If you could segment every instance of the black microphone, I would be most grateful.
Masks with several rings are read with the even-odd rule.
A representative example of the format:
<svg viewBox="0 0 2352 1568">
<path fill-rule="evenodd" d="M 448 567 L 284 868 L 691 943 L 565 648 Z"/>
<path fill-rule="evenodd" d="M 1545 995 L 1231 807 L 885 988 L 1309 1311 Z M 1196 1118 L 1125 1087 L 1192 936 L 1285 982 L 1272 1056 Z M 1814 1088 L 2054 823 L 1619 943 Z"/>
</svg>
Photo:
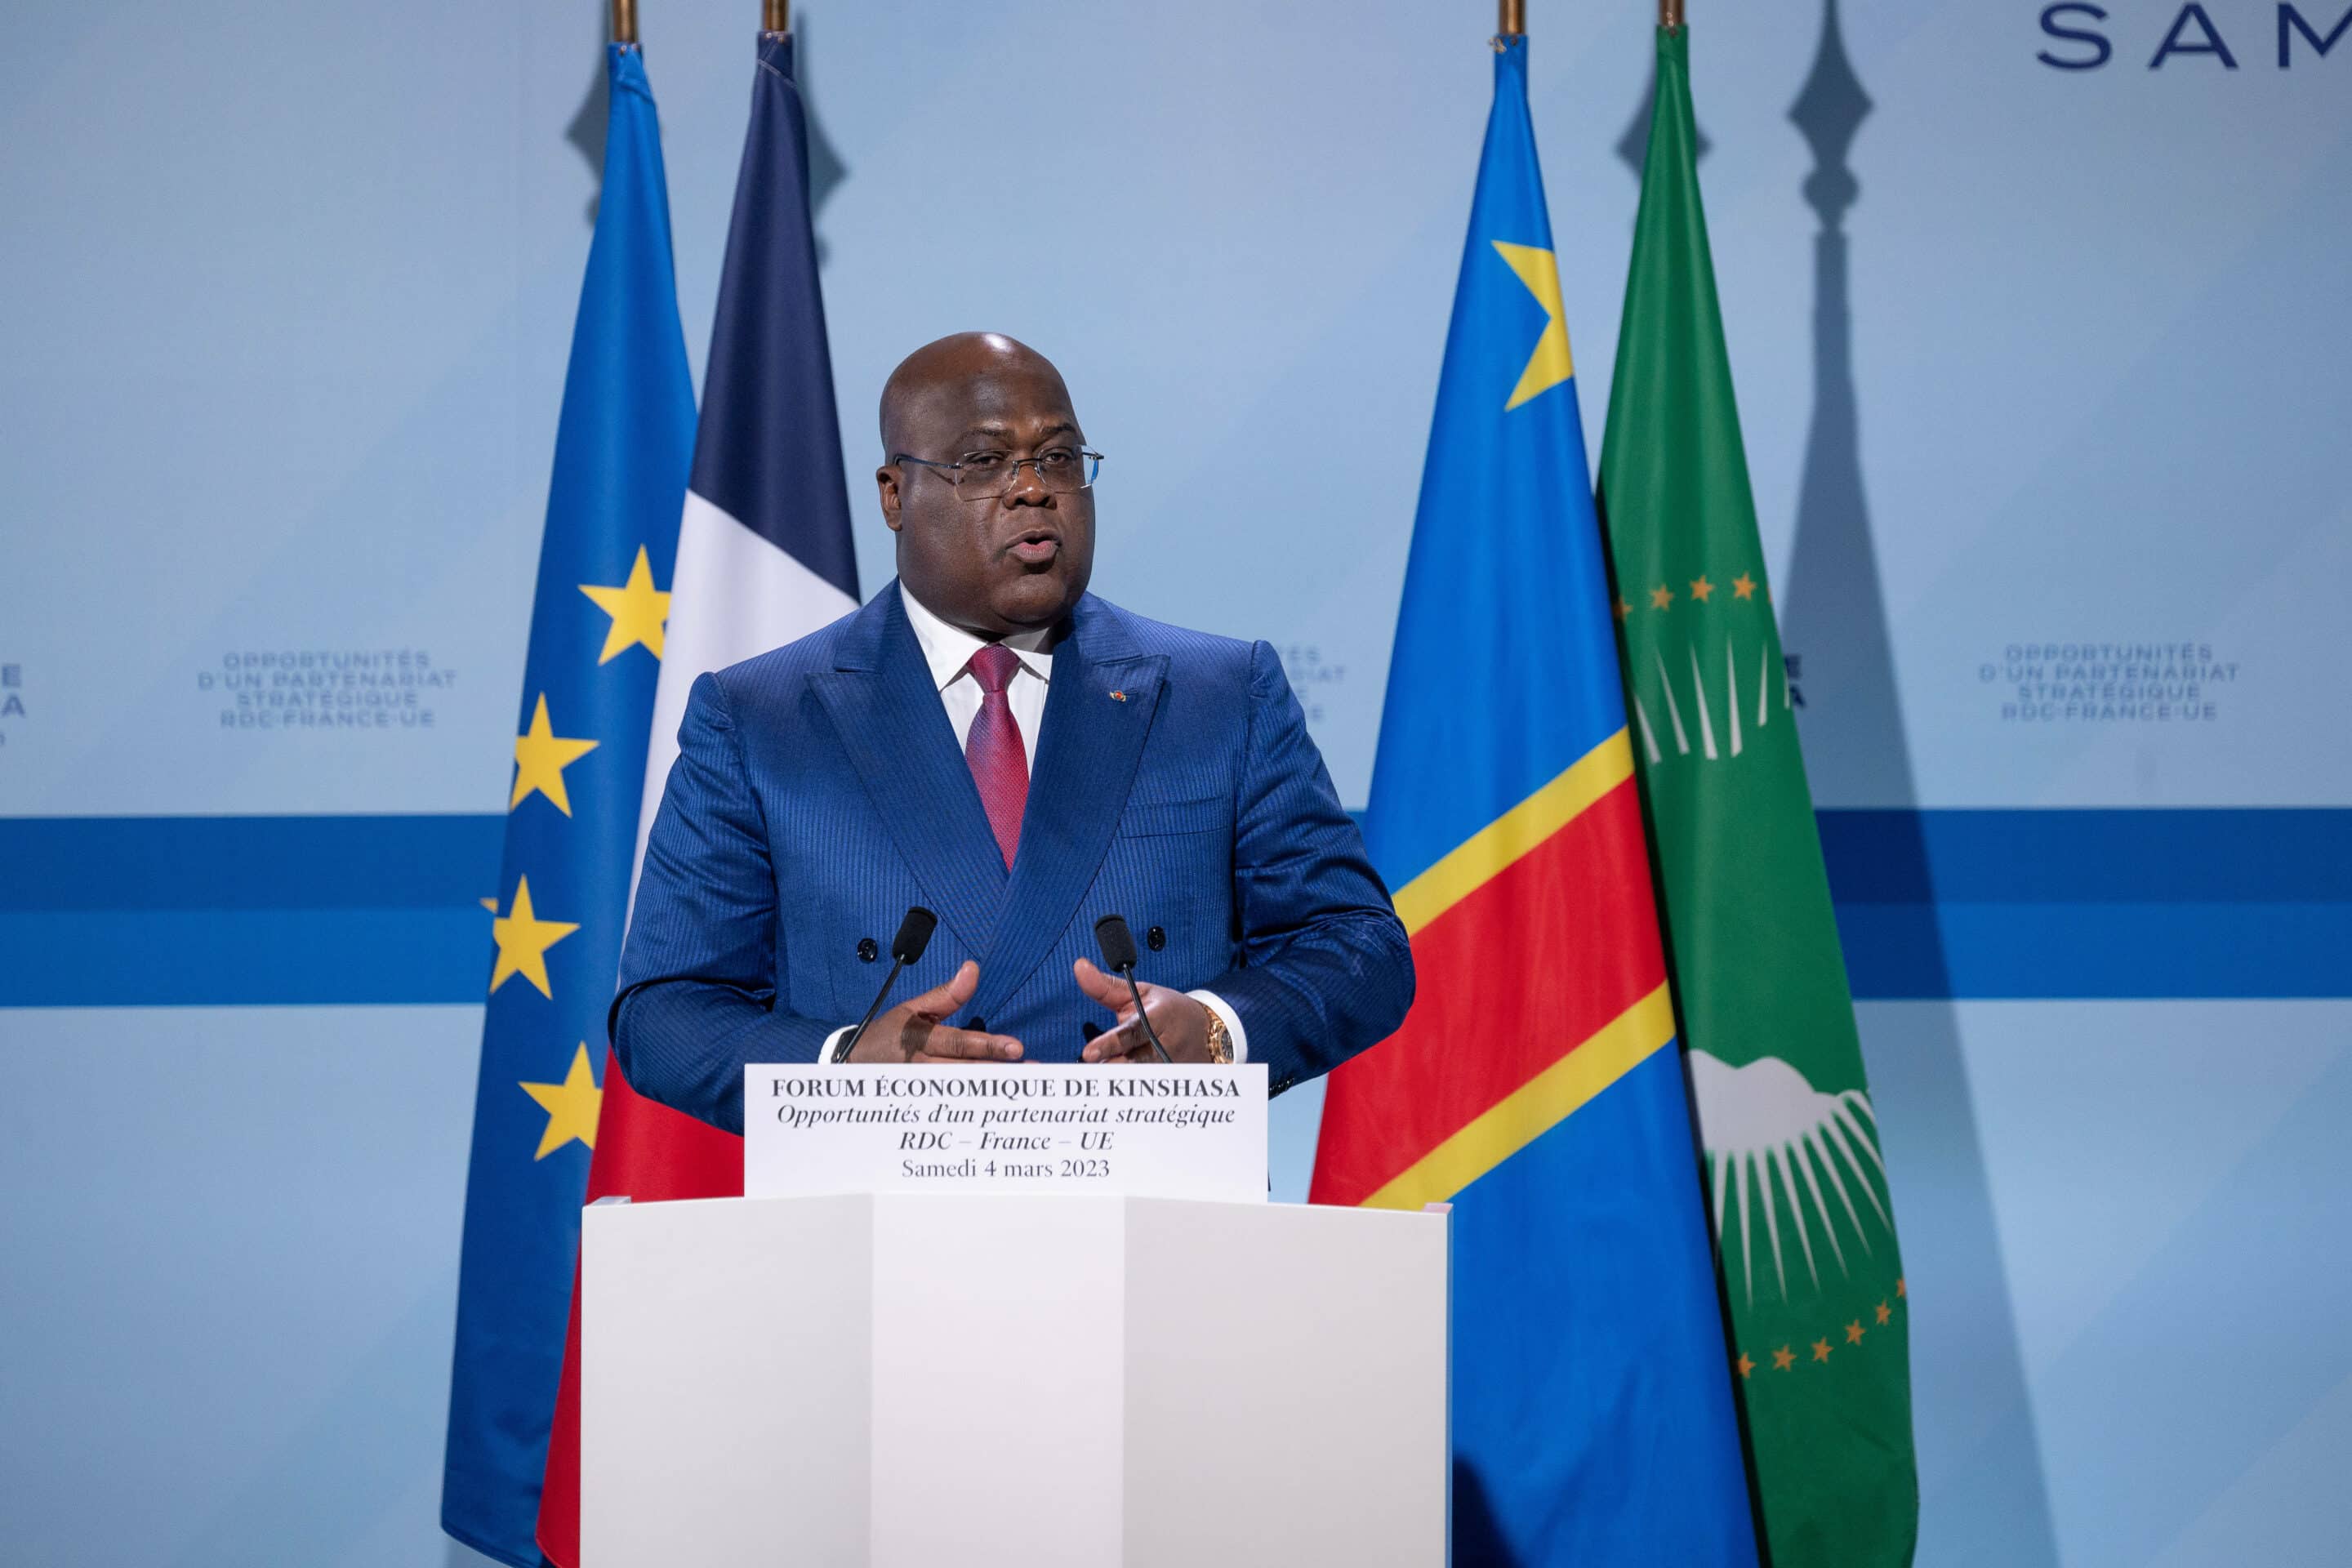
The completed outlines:
<svg viewBox="0 0 2352 1568">
<path fill-rule="evenodd" d="M 1125 977 L 1135 1003 L 1138 1017 L 1162 1063 L 1172 1062 L 1146 1012 L 1135 973 L 1139 959 L 1132 933 L 1121 915 L 1111 913 L 1097 921 L 1094 928 L 1106 965 Z"/>
<path fill-rule="evenodd" d="M 830 1060 L 835 1063 L 845 1062 L 869 1024 L 878 1013 L 901 970 L 921 959 L 939 921 L 934 912 L 919 905 L 908 908 L 892 944 L 893 965 L 863 1018 L 843 1039 Z"/>
</svg>

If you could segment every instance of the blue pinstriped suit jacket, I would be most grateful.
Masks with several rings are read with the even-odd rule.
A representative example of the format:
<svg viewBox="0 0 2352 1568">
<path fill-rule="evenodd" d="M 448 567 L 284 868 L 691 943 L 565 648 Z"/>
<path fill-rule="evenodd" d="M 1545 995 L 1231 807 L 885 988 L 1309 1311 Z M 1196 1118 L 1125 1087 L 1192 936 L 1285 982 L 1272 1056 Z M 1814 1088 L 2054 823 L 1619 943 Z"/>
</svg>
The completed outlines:
<svg viewBox="0 0 2352 1568">
<path fill-rule="evenodd" d="M 898 1000 L 945 981 L 966 958 L 980 962 L 979 988 L 959 1021 L 1020 1038 L 1031 1060 L 1075 1060 L 1087 1022 L 1108 1027 L 1111 1017 L 1076 989 L 1072 962 L 1097 955 L 1092 923 L 1110 911 L 1166 942 L 1141 954 L 1139 978 L 1181 989 L 1212 988 L 1234 1007 L 1276 1090 L 1326 1071 L 1398 1026 L 1414 990 L 1409 941 L 1333 787 L 1273 648 L 1162 626 L 1086 595 L 1056 645 L 1015 864 L 1008 873 L 894 583 L 862 608 L 806 638 L 696 681 L 679 732 L 680 752 L 651 833 L 611 1016 L 614 1046 L 635 1091 L 738 1131 L 745 1063 L 814 1060 L 828 1033 L 859 1018 L 887 968 L 887 945 L 909 904 L 928 905 L 941 920 L 925 957 L 900 980 Z M 879 963 L 860 958 L 862 938 L 885 949 Z"/>
</svg>

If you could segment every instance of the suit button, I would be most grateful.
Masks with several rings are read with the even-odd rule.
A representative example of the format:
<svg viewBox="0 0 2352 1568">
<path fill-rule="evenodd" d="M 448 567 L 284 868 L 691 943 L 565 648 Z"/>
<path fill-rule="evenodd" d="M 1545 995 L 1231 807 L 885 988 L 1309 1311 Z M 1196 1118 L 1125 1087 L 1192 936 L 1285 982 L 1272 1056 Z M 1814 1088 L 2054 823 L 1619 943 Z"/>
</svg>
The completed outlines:
<svg viewBox="0 0 2352 1568">
<path fill-rule="evenodd" d="M 1147 945 L 1150 951 L 1157 952 L 1163 950 L 1167 942 L 1167 935 L 1163 928 L 1158 925 L 1154 925 L 1149 928 L 1146 938 Z"/>
<path fill-rule="evenodd" d="M 858 959 L 862 962 L 870 963 L 877 961 L 879 950 L 877 941 L 870 937 L 865 937 L 858 940 L 856 950 Z"/>
</svg>

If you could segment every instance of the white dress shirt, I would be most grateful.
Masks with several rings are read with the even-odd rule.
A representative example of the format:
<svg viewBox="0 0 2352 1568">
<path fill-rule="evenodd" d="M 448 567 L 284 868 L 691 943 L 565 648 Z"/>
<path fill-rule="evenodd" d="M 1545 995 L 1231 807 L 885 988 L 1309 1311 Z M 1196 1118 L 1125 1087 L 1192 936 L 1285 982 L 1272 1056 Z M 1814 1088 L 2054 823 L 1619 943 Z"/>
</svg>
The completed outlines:
<svg viewBox="0 0 2352 1568">
<path fill-rule="evenodd" d="M 942 620 L 920 603 L 900 584 L 902 604 L 951 724 L 959 750 L 964 747 L 985 695 L 968 664 L 985 641 Z M 1045 649 L 1049 629 L 1016 634 L 1001 640 L 1019 657 L 1020 664 L 1005 689 L 1006 700 L 1023 741 L 1027 765 L 1034 775 L 1037 746 L 1051 677 L 1053 655 Z M 1246 1035 L 1237 1013 L 1220 996 L 1205 989 L 1186 993 L 1212 1010 L 1225 1025 L 1236 1063 L 1246 1059 Z M 853 1026 L 835 1030 L 821 1047 L 819 1062 L 830 1062 L 838 1043 Z"/>
</svg>

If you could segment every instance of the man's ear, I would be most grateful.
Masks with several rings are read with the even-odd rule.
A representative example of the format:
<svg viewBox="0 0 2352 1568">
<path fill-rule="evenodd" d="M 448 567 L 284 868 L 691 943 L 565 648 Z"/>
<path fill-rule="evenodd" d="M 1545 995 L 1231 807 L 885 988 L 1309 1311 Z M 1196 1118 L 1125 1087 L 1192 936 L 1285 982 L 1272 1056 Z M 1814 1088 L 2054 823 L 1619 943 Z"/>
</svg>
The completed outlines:
<svg viewBox="0 0 2352 1568">
<path fill-rule="evenodd" d="M 875 470 L 877 494 L 887 526 L 896 533 L 902 528 L 899 475 L 894 465 L 885 465 Z"/>
</svg>

